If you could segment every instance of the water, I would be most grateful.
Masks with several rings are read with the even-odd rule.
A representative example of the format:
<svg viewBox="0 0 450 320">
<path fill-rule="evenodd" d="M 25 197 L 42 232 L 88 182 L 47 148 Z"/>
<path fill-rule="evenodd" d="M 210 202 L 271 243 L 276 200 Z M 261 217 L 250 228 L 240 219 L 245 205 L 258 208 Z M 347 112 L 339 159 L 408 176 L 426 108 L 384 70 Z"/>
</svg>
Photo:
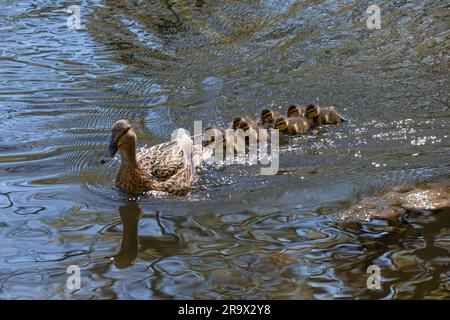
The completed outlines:
<svg viewBox="0 0 450 320">
<path fill-rule="evenodd" d="M 310 299 L 347 298 L 420 298 L 449 299 L 450 210 L 410 215 L 405 223 L 396 226 L 378 220 L 346 228 L 337 223 L 333 213 L 349 208 L 364 197 L 388 191 L 392 187 L 406 183 L 438 182 L 448 184 L 450 174 L 448 79 L 448 5 L 443 1 L 381 1 L 382 22 L 380 31 L 366 29 L 368 1 L 252 1 L 244 4 L 234 1 L 208 1 L 112 0 L 81 1 L 81 30 L 67 30 L 66 22 L 71 1 L 52 0 L 26 1 L 1 0 L 0 19 L 0 299 L 113 299 L 229 298 Z M 345 125 L 321 129 L 312 136 L 293 138 L 281 148 L 280 175 L 259 176 L 260 166 L 237 165 L 203 168 L 201 180 L 187 198 L 153 197 L 132 201 L 113 187 L 118 159 L 105 167 L 98 163 L 98 154 L 106 146 L 111 125 L 120 118 L 130 118 L 137 130 L 140 146 L 166 141 L 174 129 L 182 127 L 192 130 L 194 120 L 203 120 L 203 125 L 226 124 L 236 115 L 257 115 L 262 108 L 284 106 L 294 103 L 334 104 L 351 121 Z M 81 289 L 73 291 L 66 288 L 66 267 L 77 264 L 81 269 Z M 367 267 L 373 264 L 380 266 L 383 286 L 379 291 L 367 289 Z"/>
</svg>

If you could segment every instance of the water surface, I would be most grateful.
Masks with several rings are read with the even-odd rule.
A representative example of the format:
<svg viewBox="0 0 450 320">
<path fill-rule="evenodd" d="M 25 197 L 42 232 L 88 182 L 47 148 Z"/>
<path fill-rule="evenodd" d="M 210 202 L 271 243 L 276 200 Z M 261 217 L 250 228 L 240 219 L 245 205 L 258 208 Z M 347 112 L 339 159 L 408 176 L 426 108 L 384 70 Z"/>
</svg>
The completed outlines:
<svg viewBox="0 0 450 320">
<path fill-rule="evenodd" d="M 22 1 L 3 0 L 0 18 L 0 299 L 110 299 L 241 298 L 245 299 L 416 298 L 449 299 L 450 266 L 450 213 L 447 208 L 435 213 L 410 214 L 404 223 L 393 226 L 381 220 L 350 227 L 339 226 L 333 214 L 350 207 L 366 196 L 373 196 L 401 184 L 430 182 L 449 183 L 450 164 L 448 80 L 448 5 L 443 1 L 381 1 L 382 19 L 381 30 L 368 30 L 366 25 L 368 1 L 212 1 L 110 0 L 80 1 L 82 30 L 67 30 L 67 8 L 75 2 L 58 0 Z M 120 118 L 130 118 L 138 133 L 140 147 L 168 140 L 172 131 L 180 126 L 192 130 L 194 120 L 202 120 L 204 125 L 226 125 L 236 114 L 256 116 L 263 107 L 276 108 L 296 103 L 334 104 L 350 121 L 346 125 L 323 128 L 308 137 L 291 138 L 281 149 L 280 175 L 260 176 L 260 166 L 235 165 L 202 168 L 200 181 L 187 198 L 147 197 L 133 202 L 113 187 L 118 158 L 107 166 L 99 165 L 97 155 L 106 145 L 111 125 Z M 78 264 L 82 275 L 82 289 L 73 291 L 66 289 L 66 267 Z M 382 289 L 374 292 L 366 287 L 368 265 L 377 264 L 382 270 Z"/>
</svg>

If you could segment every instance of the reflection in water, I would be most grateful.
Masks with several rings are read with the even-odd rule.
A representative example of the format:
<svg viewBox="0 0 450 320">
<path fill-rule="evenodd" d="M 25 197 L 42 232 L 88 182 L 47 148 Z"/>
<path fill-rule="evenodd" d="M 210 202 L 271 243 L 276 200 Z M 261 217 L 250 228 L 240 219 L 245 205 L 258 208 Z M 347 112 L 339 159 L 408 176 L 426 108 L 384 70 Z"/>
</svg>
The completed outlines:
<svg viewBox="0 0 450 320">
<path fill-rule="evenodd" d="M 143 211 L 136 200 L 129 200 L 127 203 L 119 208 L 119 212 L 123 227 L 123 235 L 120 250 L 113 258 L 115 266 L 120 269 L 131 266 L 138 256 L 139 250 L 139 222 L 143 215 Z M 163 237 L 169 235 L 165 229 L 160 219 L 160 213 L 156 211 L 155 219 Z"/>
<path fill-rule="evenodd" d="M 352 225 L 340 225 L 335 214 L 355 209 L 363 199 L 382 199 L 374 205 L 377 210 L 389 199 L 383 198 L 394 186 L 410 183 L 416 187 L 429 182 L 448 186 L 450 173 L 448 84 L 448 5 L 443 1 L 382 1 L 382 30 L 368 30 L 365 25 L 366 10 L 372 1 L 232 1 L 102 0 L 82 1 L 82 30 L 66 30 L 67 0 L 2 1 L 0 36 L 0 299 L 48 299 L 83 298 L 88 299 L 259 298 L 319 299 L 328 298 L 412 298 L 449 299 L 450 214 L 444 207 L 436 212 L 410 210 L 399 224 L 377 219 Z M 237 114 L 257 117 L 263 108 L 287 107 L 291 103 L 333 105 L 350 120 L 346 125 L 322 128 L 310 136 L 286 138 L 281 148 L 279 176 L 261 176 L 259 166 L 203 166 L 200 184 L 186 198 L 146 197 L 133 204 L 113 186 L 118 159 L 102 167 L 95 157 L 103 148 L 113 122 L 128 117 L 136 127 L 139 147 L 167 141 L 175 128 L 191 129 L 195 120 L 203 120 L 203 127 L 227 125 Z M 383 288 L 379 293 L 366 289 L 367 265 L 378 264 L 382 270 Z M 80 265 L 83 277 L 81 290 L 70 292 L 65 287 L 67 265 Z"/>
<path fill-rule="evenodd" d="M 387 220 L 394 223 L 403 220 L 409 211 L 427 211 L 434 212 L 443 209 L 450 208 L 450 185 L 445 186 L 433 184 L 424 184 L 416 186 L 412 185 L 399 186 L 393 189 L 389 192 L 376 197 L 366 198 L 354 205 L 349 209 L 338 213 L 337 218 L 344 222 L 355 222 L 370 221 L 374 219 L 380 219 Z"/>
<path fill-rule="evenodd" d="M 120 250 L 114 257 L 114 263 L 118 269 L 125 268 L 131 265 L 135 260 L 138 256 L 138 249 L 139 245 L 138 236 L 138 224 L 143 214 L 143 210 L 139 206 L 136 201 L 131 201 L 125 205 L 124 205 L 119 208 L 120 217 L 122 221 L 123 225 L 123 238 L 121 243 Z"/>
</svg>

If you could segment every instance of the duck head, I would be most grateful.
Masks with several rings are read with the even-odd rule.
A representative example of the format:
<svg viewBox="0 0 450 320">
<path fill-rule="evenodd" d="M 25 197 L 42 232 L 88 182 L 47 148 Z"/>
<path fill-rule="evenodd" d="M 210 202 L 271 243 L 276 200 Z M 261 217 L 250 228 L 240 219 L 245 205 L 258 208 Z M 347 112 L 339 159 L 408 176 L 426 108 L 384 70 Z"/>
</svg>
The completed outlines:
<svg viewBox="0 0 450 320">
<path fill-rule="evenodd" d="M 111 136 L 108 148 L 104 156 L 102 157 L 101 162 L 103 164 L 110 161 L 115 155 L 120 150 L 122 157 L 126 160 L 131 160 L 131 158 L 135 153 L 135 149 L 137 138 L 136 134 L 133 129 L 130 122 L 127 120 L 123 119 L 116 122 L 113 127 L 111 131 Z"/>
<path fill-rule="evenodd" d="M 306 110 L 305 112 L 307 117 L 313 119 L 319 117 L 320 111 L 320 107 L 314 104 L 310 104 L 306 106 Z"/>
<path fill-rule="evenodd" d="M 272 125 L 275 119 L 274 118 L 274 114 L 272 110 L 268 109 L 263 109 L 261 112 L 261 121 L 265 129 L 268 129 L 273 126 Z"/>
<path fill-rule="evenodd" d="M 304 115 L 303 111 L 299 105 L 293 104 L 288 107 L 287 114 L 288 117 L 297 117 L 304 116 Z"/>
<path fill-rule="evenodd" d="M 234 130 L 238 129 L 240 126 L 243 119 L 240 117 L 235 117 L 233 120 L 232 125 L 231 123 L 231 128 Z"/>
<path fill-rule="evenodd" d="M 245 132 L 248 131 L 251 127 L 249 122 L 243 119 L 242 119 L 239 124 L 239 127 L 237 127 L 241 129 Z"/>
<path fill-rule="evenodd" d="M 220 128 L 216 127 L 209 127 L 204 129 L 203 143 L 203 147 L 205 147 L 213 143 L 217 143 L 218 144 L 222 142 L 223 143 L 224 143 L 226 138 L 226 134 L 224 130 Z M 223 139 L 220 142 L 219 139 Z"/>
<path fill-rule="evenodd" d="M 283 132 L 287 130 L 288 126 L 288 119 L 286 117 L 282 116 L 281 116 L 276 119 L 274 127 L 280 131 L 281 132 Z"/>
</svg>

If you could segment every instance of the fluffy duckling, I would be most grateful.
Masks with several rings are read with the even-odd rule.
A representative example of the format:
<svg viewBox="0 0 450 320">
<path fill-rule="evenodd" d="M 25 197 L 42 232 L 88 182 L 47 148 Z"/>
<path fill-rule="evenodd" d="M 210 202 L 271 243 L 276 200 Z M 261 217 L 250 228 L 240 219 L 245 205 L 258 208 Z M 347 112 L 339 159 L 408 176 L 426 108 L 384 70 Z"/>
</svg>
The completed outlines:
<svg viewBox="0 0 450 320">
<path fill-rule="evenodd" d="M 248 118 L 236 117 L 233 122 L 234 126 L 234 130 L 241 129 L 243 130 L 245 135 L 249 137 L 247 140 L 248 140 L 252 139 L 250 138 L 257 139 L 253 141 L 267 141 L 268 139 L 268 135 L 267 130 L 266 130 L 258 125 L 254 120 Z"/>
<path fill-rule="evenodd" d="M 227 147 L 231 144 L 233 144 L 232 150 L 236 149 L 235 148 L 233 139 L 227 139 L 227 133 L 225 129 L 217 127 L 209 127 L 204 130 L 204 135 L 203 146 L 206 148 L 213 148 L 217 151 L 221 148 L 224 155 L 226 153 Z"/>
<path fill-rule="evenodd" d="M 280 114 L 276 112 L 269 109 L 263 109 L 261 112 L 260 123 L 265 129 L 269 129 L 274 127 L 275 121 L 280 115 Z"/>
<path fill-rule="evenodd" d="M 204 129 L 203 140 L 203 146 L 204 150 L 208 150 L 208 152 L 217 156 L 217 152 L 222 152 L 222 155 L 226 155 L 227 143 L 233 143 L 233 141 L 227 141 L 226 130 L 222 128 L 216 127 L 209 127 Z"/>
<path fill-rule="evenodd" d="M 243 123 L 246 123 L 255 128 L 259 126 L 258 125 L 255 121 L 250 118 L 246 117 L 236 117 L 232 120 L 234 121 L 231 123 L 229 128 L 233 129 L 234 130 L 241 128 L 242 129 L 241 127 Z"/>
<path fill-rule="evenodd" d="M 240 148 L 236 141 L 235 137 L 233 132 L 227 134 L 227 130 L 222 128 L 215 127 L 211 127 L 204 130 L 204 140 L 203 145 L 210 153 L 213 148 L 216 152 L 221 149 L 224 156 L 228 150 L 226 149 L 231 150 L 236 153 L 245 149 Z M 231 128 L 227 129 L 230 130 Z"/>
<path fill-rule="evenodd" d="M 315 104 L 311 104 L 307 106 L 305 112 L 307 117 L 312 120 L 312 125 L 315 126 L 325 125 L 330 124 L 334 125 L 348 121 L 340 115 L 334 108 L 334 106 L 327 108 L 322 108 Z"/>
<path fill-rule="evenodd" d="M 130 122 L 122 119 L 116 122 L 113 127 L 109 147 L 107 153 L 109 157 L 103 157 L 101 162 L 105 163 L 113 158 L 115 154 L 119 151 L 121 155 L 121 164 L 116 177 L 116 187 L 126 192 L 133 193 L 141 193 L 149 191 L 164 191 L 176 195 L 186 195 L 191 188 L 194 178 L 194 165 L 193 160 L 195 152 L 202 152 L 193 147 L 192 141 L 188 135 L 181 133 L 172 141 L 160 144 L 147 148 L 143 148 L 136 155 L 136 148 L 137 136 Z"/>
<path fill-rule="evenodd" d="M 226 138 L 226 133 L 224 129 L 223 128 L 215 127 L 209 127 L 204 129 L 203 144 L 204 148 L 205 147 L 214 143 L 217 145 L 218 144 L 225 144 Z"/>
<path fill-rule="evenodd" d="M 281 116 L 276 119 L 275 126 L 275 128 L 279 130 L 282 133 L 291 135 L 302 134 L 307 134 L 310 128 L 310 127 L 309 123 L 307 119 L 302 117 L 291 118 L 287 119 L 286 117 L 282 116 Z"/>
<path fill-rule="evenodd" d="M 288 107 L 287 113 L 287 117 L 290 118 L 298 117 L 302 117 L 304 116 L 304 112 L 301 106 L 296 104 L 293 104 Z"/>
</svg>

